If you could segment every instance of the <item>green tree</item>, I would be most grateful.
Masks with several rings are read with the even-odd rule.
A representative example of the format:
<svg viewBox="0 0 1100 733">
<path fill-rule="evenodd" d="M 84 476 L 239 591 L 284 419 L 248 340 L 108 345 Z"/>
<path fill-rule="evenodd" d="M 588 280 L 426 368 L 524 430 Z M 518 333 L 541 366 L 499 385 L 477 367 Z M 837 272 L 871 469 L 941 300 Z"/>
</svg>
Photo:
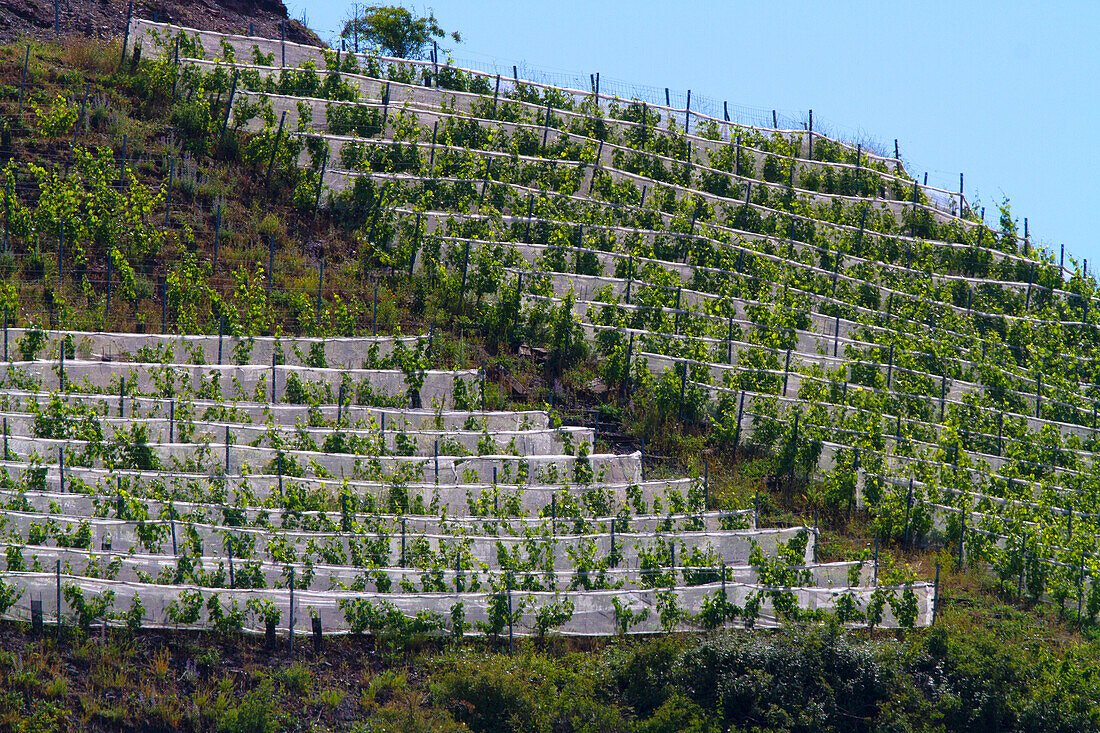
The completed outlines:
<svg viewBox="0 0 1100 733">
<path fill-rule="evenodd" d="M 447 34 L 439 25 L 431 9 L 427 17 L 416 17 L 408 9 L 398 6 L 373 6 L 364 9 L 360 14 L 345 21 L 340 37 L 347 41 L 358 39 L 375 48 L 385 55 L 400 58 L 420 58 L 426 55 L 428 44 L 435 38 L 444 38 Z M 449 35 L 456 43 L 461 41 L 460 33 L 454 32 Z"/>
</svg>

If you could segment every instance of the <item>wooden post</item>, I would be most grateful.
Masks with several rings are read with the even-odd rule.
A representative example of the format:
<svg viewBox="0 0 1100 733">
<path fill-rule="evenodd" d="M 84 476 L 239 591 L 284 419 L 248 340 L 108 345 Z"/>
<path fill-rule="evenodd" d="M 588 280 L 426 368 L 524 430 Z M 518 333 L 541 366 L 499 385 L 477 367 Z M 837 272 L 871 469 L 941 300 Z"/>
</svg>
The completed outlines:
<svg viewBox="0 0 1100 733">
<path fill-rule="evenodd" d="M 112 252 L 108 251 L 106 260 L 106 297 L 104 319 L 105 328 L 107 328 L 109 323 L 112 283 L 112 269 L 113 261 Z"/>
<path fill-rule="evenodd" d="M 439 119 L 431 123 L 431 153 L 428 159 L 428 168 L 430 169 L 436 166 L 436 135 L 439 131 Z"/>
<path fill-rule="evenodd" d="M 61 585 L 60 576 L 60 558 L 55 563 L 56 595 L 57 632 L 60 637 L 62 625 Z"/>
<path fill-rule="evenodd" d="M 544 125 L 544 133 L 542 143 L 542 152 L 545 153 L 551 114 L 551 104 L 548 100 L 547 104 Z"/>
<path fill-rule="evenodd" d="M 319 274 L 316 297 L 315 319 L 319 324 L 321 315 L 322 301 L 322 292 L 325 263 L 325 256 L 322 254 L 319 267 Z"/>
<path fill-rule="evenodd" d="M 235 588 L 234 554 L 233 540 L 232 535 L 228 535 L 226 544 L 228 555 L 228 563 L 230 579 L 230 588 Z"/>
<path fill-rule="evenodd" d="M 509 655 L 514 654 L 514 641 L 513 618 L 512 589 L 512 574 L 509 570 L 506 576 L 507 590 L 508 621 L 509 627 Z"/>
<path fill-rule="evenodd" d="M 734 437 L 733 446 L 733 454 L 736 455 L 741 433 L 741 427 L 744 405 L 745 395 L 744 390 L 741 389 Z"/>
<path fill-rule="evenodd" d="M 319 205 L 324 183 L 324 177 L 327 167 L 327 162 L 329 154 L 329 149 L 327 143 L 322 156 L 322 163 L 315 196 L 315 218 L 319 212 Z"/>
<path fill-rule="evenodd" d="M 265 190 L 269 187 L 270 179 L 272 171 L 281 139 L 287 111 L 283 111 L 280 120 L 278 128 L 265 178 Z"/>
<path fill-rule="evenodd" d="M 960 527 L 960 534 L 958 552 L 958 565 L 961 571 L 964 566 L 964 542 L 966 531 L 968 508 L 962 510 L 960 514 L 961 518 Z M 969 501 L 967 501 L 967 505 L 969 506 Z"/>
<path fill-rule="evenodd" d="M 808 160 L 813 160 L 813 111 L 811 108 L 809 111 L 808 140 Z"/>
<path fill-rule="evenodd" d="M 791 353 L 791 349 L 787 349 L 786 354 L 784 371 L 783 390 L 783 396 L 786 397 L 787 395 L 788 382 L 790 366 Z"/>
<path fill-rule="evenodd" d="M 940 406 L 941 410 L 940 421 L 942 423 L 944 419 L 945 413 L 946 379 L 946 372 L 941 378 L 941 387 Z"/>
<path fill-rule="evenodd" d="M 293 654 L 294 630 L 295 623 L 294 612 L 294 597 L 295 575 L 295 570 L 291 567 L 289 582 L 289 613 L 288 634 L 289 650 Z"/>
<path fill-rule="evenodd" d="M 238 78 L 238 72 L 235 68 L 231 86 L 231 90 L 224 115 L 223 124 L 220 136 L 223 140 L 227 131 L 227 127 L 235 95 Z"/>
<path fill-rule="evenodd" d="M 273 268 L 274 256 L 274 235 L 270 233 L 268 237 L 269 245 L 269 258 L 266 276 L 267 278 L 266 291 L 269 303 L 274 276 Z"/>
<path fill-rule="evenodd" d="M 910 520 L 910 514 L 912 505 L 913 489 L 913 479 L 910 478 L 909 482 L 906 507 L 904 531 L 903 544 L 905 549 L 909 550 Z"/>
<path fill-rule="evenodd" d="M 940 575 L 941 564 L 936 562 L 936 570 L 934 586 L 934 595 L 932 607 L 931 626 L 935 626 L 937 616 L 939 601 Z"/>
<path fill-rule="evenodd" d="M 174 153 L 169 149 L 169 176 L 168 180 L 166 204 L 165 219 L 165 228 L 168 228 L 170 224 L 169 221 L 171 207 L 172 191 L 174 176 Z"/>
<path fill-rule="evenodd" d="M 216 272 L 218 260 L 220 236 L 220 231 L 222 220 L 222 210 L 223 206 L 221 201 L 219 201 L 216 218 L 216 224 L 214 246 L 213 266 L 211 270 Z"/>
</svg>

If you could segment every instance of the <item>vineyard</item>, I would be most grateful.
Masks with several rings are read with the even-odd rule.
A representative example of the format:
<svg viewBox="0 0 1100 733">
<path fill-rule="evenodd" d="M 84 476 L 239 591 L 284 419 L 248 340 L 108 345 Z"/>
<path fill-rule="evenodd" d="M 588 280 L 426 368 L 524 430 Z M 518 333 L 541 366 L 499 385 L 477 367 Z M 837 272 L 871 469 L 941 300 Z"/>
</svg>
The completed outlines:
<svg viewBox="0 0 1100 733">
<path fill-rule="evenodd" d="M 394 59 L 133 19 L 98 82 L 77 84 L 47 64 L 49 49 L 33 43 L 4 59 L 3 198 L 0 526 L 0 615 L 35 628 L 202 630 L 219 636 L 264 635 L 270 647 L 332 635 L 518 644 L 517 638 L 612 637 L 829 624 L 851 629 L 931 627 L 941 612 L 940 572 L 980 572 L 1004 599 L 1053 608 L 1060 618 L 1089 631 L 1100 613 L 1099 316 L 1087 263 L 1036 246 L 1004 200 L 989 224 L 983 205 L 916 181 L 900 159 L 813 132 L 735 123 L 663 104 L 567 89 L 420 60 Z M 823 524 L 849 539 L 822 552 Z M 920 569 L 880 556 L 926 554 Z M 106 77 L 134 100 L 126 115 Z M 44 81 L 71 91 L 33 92 Z"/>
</svg>

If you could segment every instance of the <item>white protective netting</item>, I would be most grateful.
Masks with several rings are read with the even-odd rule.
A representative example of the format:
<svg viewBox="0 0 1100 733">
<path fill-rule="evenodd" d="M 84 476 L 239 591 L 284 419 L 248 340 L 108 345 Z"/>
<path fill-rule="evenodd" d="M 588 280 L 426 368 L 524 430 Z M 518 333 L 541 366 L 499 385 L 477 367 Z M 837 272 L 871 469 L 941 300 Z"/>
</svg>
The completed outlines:
<svg viewBox="0 0 1100 733">
<path fill-rule="evenodd" d="M 341 384 L 346 378 L 352 391 L 365 389 L 387 398 L 404 400 L 409 388 L 406 374 L 399 370 L 375 369 L 327 369 L 286 365 L 202 365 L 184 364 L 99 362 L 66 359 L 63 366 L 66 387 L 81 391 L 118 394 L 121 380 L 126 381 L 126 391 L 163 396 L 181 391 L 189 394 L 222 393 L 234 399 L 267 398 L 277 402 L 288 401 L 288 384 L 295 384 L 305 393 L 317 387 L 334 403 Z M 48 391 L 61 387 L 62 361 L 9 362 L 1 376 L 5 385 L 24 385 L 29 381 Z M 477 370 L 453 371 L 427 370 L 419 390 L 423 405 L 451 407 L 456 380 L 469 381 L 475 394 L 477 389 L 473 384 L 479 375 Z"/>
<path fill-rule="evenodd" d="M 308 423 L 313 416 L 330 423 L 350 426 L 375 424 L 381 426 L 383 419 L 393 430 L 438 430 L 467 429 L 496 431 L 545 429 L 550 426 L 547 412 L 531 410 L 507 411 L 480 411 L 371 407 L 346 403 L 340 406 L 334 401 L 315 405 L 294 405 L 231 399 L 176 398 L 73 392 L 66 393 L 0 389 L 0 408 L 15 412 L 47 407 L 55 398 L 66 404 L 87 406 L 104 415 L 115 415 L 123 417 L 168 416 L 173 402 L 178 409 L 188 408 L 193 415 L 230 420 L 241 424 L 270 423 L 284 426 Z"/>
<path fill-rule="evenodd" d="M 554 483 L 571 479 L 579 483 L 633 483 L 641 480 L 641 454 L 543 455 L 428 456 L 358 455 L 210 443 L 188 444 L 146 444 L 150 459 L 162 465 L 194 472 L 224 472 L 235 475 L 261 472 L 294 475 L 374 480 L 389 478 L 406 481 L 441 481 L 447 483 L 486 483 L 498 480 L 503 483 Z M 63 450 L 66 465 L 76 464 L 97 467 L 111 466 L 111 451 L 104 451 L 102 445 L 73 440 L 9 437 L 9 456 L 29 456 L 33 462 L 60 463 Z"/>
<path fill-rule="evenodd" d="M 70 392 L 23 391 L 33 381 L 50 390 L 62 381 L 61 354 L 49 360 L 9 364 L 5 378 L 14 389 L 0 390 L 4 436 L 2 532 L 9 584 L 26 590 L 10 614 L 25 618 L 29 600 L 44 600 L 41 582 L 19 585 L 54 566 L 87 595 L 112 591 L 116 621 L 136 596 L 145 608 L 143 625 L 225 625 L 225 613 L 236 606 L 242 626 L 257 631 L 264 600 L 289 613 L 291 576 L 295 578 L 295 629 L 301 631 L 305 613 L 318 615 L 326 632 L 373 629 L 378 618 L 447 617 L 461 602 L 472 630 L 500 630 L 501 589 L 512 584 L 517 634 L 532 633 L 535 608 L 552 603 L 573 609 L 559 628 L 570 635 L 687 628 L 714 621 L 715 587 L 726 586 L 732 603 L 760 607 L 757 626 L 777 623 L 769 600 L 790 593 L 803 612 L 832 609 L 843 596 L 842 615 L 852 621 L 851 609 L 885 607 L 885 625 L 923 623 L 920 601 L 912 618 L 894 619 L 884 598 L 894 591 L 869 588 L 875 570 L 859 563 L 814 564 L 815 531 L 804 528 L 756 529 L 754 512 L 706 513 L 705 482 L 688 479 L 643 481 L 641 454 L 595 454 L 591 428 L 550 428 L 545 412 L 488 413 L 444 409 L 462 378 L 467 395 L 476 394 L 478 372 L 427 372 L 422 395 L 435 410 L 331 405 L 334 390 L 348 376 L 358 389 L 404 396 L 407 375 L 393 370 L 64 360 L 64 381 Z M 46 342 L 57 350 L 66 336 L 90 356 L 136 345 L 143 358 L 178 359 L 181 348 L 202 362 L 218 337 L 142 342 L 106 335 L 64 334 Z M 760 589 L 755 563 L 795 549 L 799 555 L 787 578 L 814 588 Z M 285 399 L 288 381 L 329 401 L 323 408 L 269 404 L 273 374 L 276 400 Z M 61 602 L 64 613 L 79 609 L 79 597 L 69 588 Z M 89 441 L 37 435 L 84 435 L 94 427 L 104 440 Z M 330 451 L 336 438 L 354 443 L 356 453 Z M 157 470 L 136 470 L 134 449 Z M 231 402 L 221 399 L 224 383 L 235 383 Z M 316 342 L 290 345 L 299 350 L 327 348 Z M 144 428 L 145 444 L 133 441 L 135 428 Z"/>
<path fill-rule="evenodd" d="M 567 507 L 568 488 L 562 488 L 542 512 L 514 516 L 499 512 L 483 514 L 393 514 L 383 511 L 361 512 L 357 510 L 358 496 L 349 493 L 332 502 L 330 510 L 304 510 L 282 506 L 260 506 L 217 504 L 140 496 L 133 484 L 127 483 L 125 492 L 95 494 L 0 490 L 0 506 L 30 513 L 124 518 L 119 513 L 131 516 L 141 513 L 152 519 L 185 519 L 189 521 L 212 522 L 230 515 L 240 523 L 288 528 L 329 525 L 334 528 L 346 521 L 370 527 L 388 526 L 395 532 L 404 522 L 409 532 L 451 530 L 467 532 L 472 528 L 489 535 L 534 533 L 539 534 L 555 533 L 559 530 L 585 533 L 591 526 L 605 532 L 614 519 L 621 532 L 646 531 L 717 530 L 749 527 L 754 521 L 754 510 L 669 512 L 662 514 L 618 514 L 592 513 L 581 501 Z M 607 508 L 606 492 L 602 486 L 599 508 Z M 485 508 L 493 509 L 489 501 Z"/>
<path fill-rule="evenodd" d="M 813 563 L 815 533 L 805 528 L 662 532 L 658 531 L 604 532 L 583 535 L 559 534 L 500 535 L 494 536 L 460 532 L 458 527 L 449 527 L 450 535 L 409 530 L 406 522 L 348 532 L 305 531 L 267 527 L 237 527 L 160 519 L 144 521 L 6 511 L 0 518 L 0 530 L 9 543 L 62 546 L 87 543 L 84 549 L 108 547 L 119 553 L 173 554 L 185 546 L 198 555 L 219 555 L 268 560 L 286 556 L 300 561 L 352 563 L 356 567 L 413 565 L 419 567 L 453 567 L 456 557 L 483 569 L 519 567 L 553 570 L 571 570 L 580 557 L 608 561 L 623 568 L 643 568 L 662 556 L 670 566 L 676 557 L 703 557 L 712 565 L 722 562 L 732 565 L 746 565 L 755 546 L 768 557 L 795 538 L 807 537 L 803 563 Z"/>
<path fill-rule="evenodd" d="M 428 346 L 428 338 L 418 336 L 396 337 L 385 336 L 367 337 L 245 337 L 209 335 L 149 334 L 52 330 L 40 330 L 43 340 L 37 355 L 57 360 L 62 343 L 70 347 L 75 358 L 90 361 L 105 360 L 143 362 L 142 355 L 156 357 L 156 361 L 170 361 L 174 358 L 198 364 L 230 364 L 247 363 L 270 364 L 273 355 L 277 355 L 281 364 L 307 366 L 322 361 L 329 367 L 346 369 L 363 367 L 390 356 L 397 344 L 409 351 Z M 9 356 L 16 359 L 20 353 L 20 343 L 31 329 L 8 328 Z"/>
<path fill-rule="evenodd" d="M 742 610 L 754 597 L 762 601 L 751 625 L 770 628 L 783 623 L 773 608 L 775 594 L 793 598 L 795 606 L 806 611 L 835 611 L 844 596 L 859 610 L 875 606 L 876 598 L 882 600 L 879 626 L 900 626 L 892 599 L 900 599 L 898 610 L 909 608 L 913 625 L 929 626 L 935 602 L 933 586 L 924 582 L 901 587 L 857 588 L 769 588 L 729 582 L 671 589 L 610 590 L 575 592 L 539 592 L 498 589 L 491 592 L 459 593 L 382 593 L 362 591 L 293 591 L 281 589 L 253 590 L 202 589 L 191 586 L 141 584 L 45 573 L 8 573 L 6 582 L 22 595 L 6 615 L 29 622 L 31 601 L 40 601 L 44 619 L 58 619 L 57 597 L 61 594 L 61 616 L 68 624 L 76 620 L 64 591 L 69 587 L 79 588 L 85 598 L 111 595 L 112 613 L 123 614 L 139 599 L 141 625 L 148 628 L 214 628 L 216 624 L 210 613 L 210 596 L 217 596 L 220 611 L 239 610 L 244 631 L 263 632 L 262 602 L 266 601 L 277 614 L 280 628 L 308 634 L 312 617 L 318 618 L 325 633 L 349 632 L 355 628 L 348 618 L 355 619 L 360 630 L 384 631 L 385 625 L 372 626 L 370 621 L 392 609 L 408 620 L 419 617 L 430 624 L 427 632 L 454 633 L 453 618 L 463 618 L 467 633 L 509 634 L 509 616 L 514 635 L 535 634 L 536 611 L 553 603 L 572 605 L 568 620 L 551 630 L 556 634 L 586 636 L 701 629 L 704 621 L 694 618 L 725 595 L 725 602 Z"/>
<path fill-rule="evenodd" d="M 296 589 L 321 591 L 370 589 L 380 592 L 435 592 L 469 589 L 474 582 L 484 586 L 507 582 L 499 569 L 485 570 L 467 565 L 444 568 L 374 567 L 368 569 L 337 565 L 235 559 L 232 577 L 227 556 L 194 556 L 183 559 L 164 555 L 126 554 L 109 551 L 0 544 L 9 571 L 16 572 L 21 567 L 37 573 L 55 569 L 59 561 L 64 573 L 128 582 L 157 583 L 188 583 L 205 587 L 288 588 L 290 575 L 293 569 Z M 674 574 L 677 585 L 696 585 L 719 580 L 724 571 L 728 582 L 758 584 L 760 572 L 751 565 L 718 565 L 708 566 L 684 566 L 656 568 L 641 572 L 634 568 L 606 567 L 560 570 L 510 571 L 518 589 L 573 590 L 649 588 L 670 583 Z M 873 584 L 875 569 L 869 562 L 815 563 L 792 569 L 817 588 L 865 587 Z"/>
<path fill-rule="evenodd" d="M 194 419 L 180 407 L 179 411 L 173 408 L 175 420 L 171 421 L 162 418 L 110 417 L 91 418 L 106 439 L 129 436 L 135 426 L 144 429 L 147 442 L 156 443 L 185 438 L 190 443 L 226 443 L 237 444 L 272 448 L 308 444 L 318 446 L 340 439 L 346 450 L 363 455 L 394 453 L 424 457 L 435 455 L 437 443 L 441 454 L 512 453 L 523 456 L 560 454 L 593 451 L 595 437 L 593 428 L 569 427 L 523 430 L 443 430 L 395 428 L 384 414 L 373 428 L 340 427 L 274 426 Z M 44 424 L 50 420 L 49 415 L 40 416 L 24 413 L 0 412 L 0 418 L 11 438 L 28 438 L 48 429 Z M 88 419 L 70 418 L 70 425 L 88 429 Z"/>
<path fill-rule="evenodd" d="M 348 493 L 365 502 L 369 498 L 378 506 L 391 506 L 395 494 L 400 494 L 409 511 L 433 510 L 453 516 L 480 515 L 497 510 L 513 515 L 549 513 L 554 502 L 569 494 L 585 504 L 607 505 L 612 513 L 645 513 L 659 501 L 662 506 L 673 507 L 687 505 L 704 493 L 700 481 L 686 478 L 623 482 L 605 481 L 598 484 L 533 482 L 522 484 L 474 482 L 389 481 L 280 476 L 269 474 L 227 476 L 181 471 L 150 471 L 65 466 L 63 477 L 59 464 L 32 465 L 0 461 L 0 468 L 12 485 L 34 490 L 48 490 L 67 495 L 74 491 L 85 493 L 116 493 L 121 485 L 130 493 L 142 493 L 174 500 L 195 500 L 245 506 L 250 502 L 270 503 L 293 491 L 332 497 L 333 502 L 342 493 Z"/>
</svg>

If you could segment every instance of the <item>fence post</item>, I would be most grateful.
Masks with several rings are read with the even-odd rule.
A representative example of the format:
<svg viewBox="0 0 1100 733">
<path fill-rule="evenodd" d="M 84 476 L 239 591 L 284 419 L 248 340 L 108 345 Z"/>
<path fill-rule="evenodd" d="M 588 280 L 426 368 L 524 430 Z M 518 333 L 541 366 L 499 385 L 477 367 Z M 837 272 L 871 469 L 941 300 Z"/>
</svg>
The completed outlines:
<svg viewBox="0 0 1100 733">
<path fill-rule="evenodd" d="M 406 549 L 407 527 L 407 518 L 402 517 L 401 529 L 400 562 L 400 567 L 404 568 L 406 564 Z"/>
<path fill-rule="evenodd" d="M 316 300 L 315 319 L 317 323 L 320 323 L 322 303 L 322 292 L 325 264 L 325 257 L 323 253 L 320 259 L 319 274 L 317 289 Z"/>
<path fill-rule="evenodd" d="M 433 124 L 432 141 L 431 143 L 430 154 L 429 169 L 434 168 L 434 160 L 438 128 L 438 119 Z"/>
<path fill-rule="evenodd" d="M 220 138 L 224 140 L 233 103 L 238 79 L 238 72 L 235 68 L 232 82 L 231 89 L 226 108 Z"/>
<path fill-rule="evenodd" d="M 740 392 L 739 404 L 735 429 L 733 444 L 733 453 L 735 457 L 741 434 L 741 423 L 743 414 L 745 394 L 743 388 Z"/>
<path fill-rule="evenodd" d="M 280 120 L 269 163 L 266 174 L 264 187 L 266 192 L 269 186 L 270 179 L 281 138 L 286 116 L 286 111 L 284 110 L 281 115 Z"/>
<path fill-rule="evenodd" d="M 685 394 L 688 366 L 686 362 L 680 362 L 679 365 L 681 372 L 681 379 L 678 412 L 678 421 L 683 422 L 683 406 Z"/>
<path fill-rule="evenodd" d="M 220 231 L 222 220 L 222 215 L 223 205 L 221 201 L 219 202 L 216 218 L 215 239 L 214 244 L 213 263 L 212 272 L 216 271 L 218 262 L 220 235 Z"/>
<path fill-rule="evenodd" d="M 289 650 L 293 653 L 294 629 L 294 597 L 295 575 L 295 571 L 292 567 L 290 571 L 289 587 L 289 619 L 288 628 Z"/>
<path fill-rule="evenodd" d="M 616 517 L 611 517 L 610 538 L 610 546 L 609 563 L 610 567 L 617 567 L 617 558 L 615 534 L 616 534 Z"/>
<path fill-rule="evenodd" d="M 945 407 L 946 385 L 946 372 L 941 378 L 941 387 L 940 406 L 941 410 L 940 421 L 942 423 L 945 416 Z"/>
<path fill-rule="evenodd" d="M 784 371 L 783 392 L 783 396 L 786 397 L 787 393 L 790 365 L 791 349 L 787 349 L 786 354 Z"/>
<path fill-rule="evenodd" d="M 167 275 L 165 274 L 161 276 L 160 286 L 161 284 L 161 314 L 162 318 L 161 331 L 162 334 L 167 332 L 166 310 L 167 302 Z"/>
<path fill-rule="evenodd" d="M 907 551 L 909 548 L 910 522 L 910 514 L 912 505 L 913 485 L 912 476 L 909 481 L 906 508 L 903 545 Z"/>
<path fill-rule="evenodd" d="M 808 160 L 812 161 L 813 157 L 813 110 L 809 109 L 808 143 Z"/>
<path fill-rule="evenodd" d="M 169 153 L 169 174 L 167 190 L 165 220 L 165 228 L 169 227 L 173 183 L 174 177 L 174 156 L 170 148 Z"/>
<path fill-rule="evenodd" d="M 508 617 L 509 631 L 509 655 L 514 654 L 514 640 L 513 617 L 512 590 L 512 574 L 510 570 L 506 575 L 507 591 Z"/>
<path fill-rule="evenodd" d="M 938 610 L 939 603 L 940 575 L 940 563 L 936 563 L 936 570 L 934 588 L 934 595 L 932 609 L 931 626 L 935 626 Z"/>
<path fill-rule="evenodd" d="M 269 257 L 267 271 L 266 275 L 267 279 L 266 287 L 267 297 L 269 301 L 274 277 L 273 267 L 274 255 L 274 235 L 270 233 L 268 237 L 269 247 Z"/>
<path fill-rule="evenodd" d="M 323 190 L 323 181 L 327 166 L 327 162 L 329 153 L 329 149 L 327 143 L 322 156 L 322 161 L 315 199 L 315 217 L 318 215 L 319 211 L 320 198 Z"/>
<path fill-rule="evenodd" d="M 542 152 L 545 153 L 546 146 L 551 115 L 551 104 L 548 100 L 547 104 L 544 125 L 544 132 L 542 144 Z"/>
<path fill-rule="evenodd" d="M 106 266 L 106 297 L 104 317 L 105 328 L 109 326 L 109 319 L 111 299 L 112 283 L 112 269 L 113 261 L 112 252 L 108 250 Z"/>
<path fill-rule="evenodd" d="M 55 566 L 56 592 L 56 600 L 57 630 L 58 636 L 60 636 L 62 627 L 61 585 L 60 576 L 60 559 L 57 559 Z"/>
<path fill-rule="evenodd" d="M 234 552 L 232 535 L 227 535 L 227 542 L 228 560 L 230 579 L 230 588 L 235 588 Z"/>
</svg>

